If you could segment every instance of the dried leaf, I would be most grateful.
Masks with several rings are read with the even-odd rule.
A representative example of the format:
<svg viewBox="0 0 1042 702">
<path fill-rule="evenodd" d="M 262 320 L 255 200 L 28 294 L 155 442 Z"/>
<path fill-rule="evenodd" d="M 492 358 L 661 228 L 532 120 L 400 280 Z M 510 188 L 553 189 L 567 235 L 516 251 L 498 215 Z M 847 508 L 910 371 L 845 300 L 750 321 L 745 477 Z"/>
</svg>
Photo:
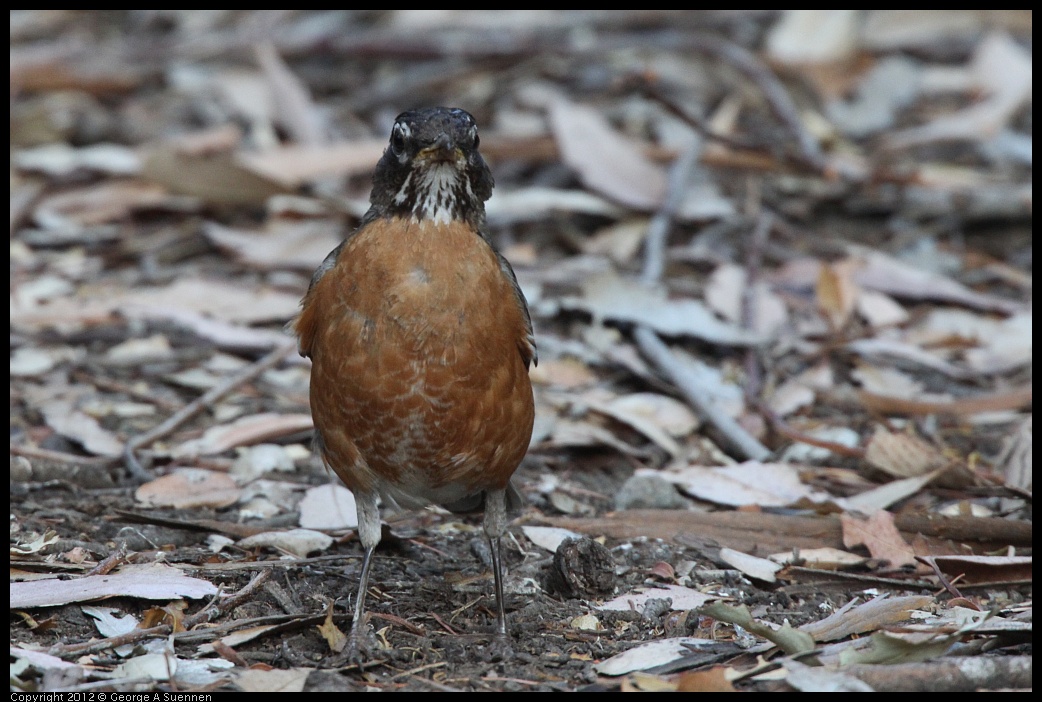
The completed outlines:
<svg viewBox="0 0 1042 702">
<path fill-rule="evenodd" d="M 679 438 L 687 436 L 699 426 L 698 417 L 683 403 L 669 396 L 647 392 L 620 395 L 609 402 L 615 411 L 624 413 L 630 416 L 638 416 L 654 423 L 672 436 Z"/>
<path fill-rule="evenodd" d="M 74 408 L 73 402 L 57 399 L 46 403 L 39 408 L 46 422 L 54 431 L 80 444 L 89 452 L 96 455 L 115 457 L 121 456 L 123 451 L 123 443 L 113 434 L 104 428 L 92 417 Z"/>
<path fill-rule="evenodd" d="M 356 141 L 333 143 L 320 146 L 281 146 L 258 152 L 242 153 L 236 158 L 239 164 L 269 181 L 279 183 L 289 190 L 322 178 L 352 176 L 372 172 L 387 145 L 385 139 L 366 139 Z"/>
<path fill-rule="evenodd" d="M 785 381 L 775 389 L 768 399 L 769 407 L 781 416 L 785 417 L 813 403 L 818 391 L 828 391 L 833 389 L 834 381 L 832 370 L 828 364 L 820 363 Z"/>
<path fill-rule="evenodd" d="M 1031 581 L 1033 577 L 1032 557 L 952 555 L 953 556 L 928 556 L 919 558 L 925 563 L 934 565 L 940 571 L 951 577 L 961 576 L 960 582 L 971 584 L 1017 581 Z"/>
<path fill-rule="evenodd" d="M 663 478 L 675 484 L 685 492 L 700 499 L 733 506 L 753 505 L 768 506 L 787 506 L 805 499 L 815 502 L 830 501 L 831 497 L 802 483 L 796 468 L 788 464 L 748 461 L 737 465 L 724 467 L 709 467 L 693 466 L 657 473 Z"/>
<path fill-rule="evenodd" d="M 782 564 L 800 562 L 807 567 L 825 570 L 838 570 L 844 568 L 855 567 L 864 564 L 866 559 L 862 556 L 830 547 L 824 547 L 813 549 L 803 549 L 774 554 L 768 557 L 773 561 Z"/>
<path fill-rule="evenodd" d="M 881 510 L 874 513 L 866 521 L 846 514 L 840 515 L 843 532 L 843 543 L 847 548 L 863 545 L 868 549 L 872 557 L 888 561 L 893 569 L 908 565 L 914 565 L 916 561 L 913 549 L 903 538 L 894 523 L 893 515 L 885 511 Z"/>
<path fill-rule="evenodd" d="M 263 71 L 271 90 L 271 94 L 276 116 L 281 124 L 296 142 L 309 145 L 322 144 L 326 139 L 317 108 L 312 102 L 309 89 L 293 72 L 286 64 L 270 41 L 254 46 L 254 54 Z"/>
<path fill-rule="evenodd" d="M 895 480 L 880 486 L 843 499 L 840 503 L 845 509 L 869 514 L 886 508 L 917 493 L 924 487 L 945 472 L 946 468 L 941 468 L 916 477 L 912 477 L 900 480 Z"/>
<path fill-rule="evenodd" d="M 304 690 L 308 677 L 315 670 L 311 668 L 266 669 L 251 668 L 237 673 L 234 682 L 241 691 L 267 694 L 275 692 L 300 693 Z"/>
<path fill-rule="evenodd" d="M 1006 485 L 1030 492 L 1033 486 L 1033 443 L 1032 416 L 1028 416 L 1020 423 L 1015 432 L 1008 437 L 996 462 L 996 473 L 1005 476 Z"/>
<path fill-rule="evenodd" d="M 142 176 L 167 188 L 170 192 L 197 197 L 206 202 L 219 205 L 262 205 L 269 197 L 287 192 L 286 186 L 259 175 L 242 165 L 234 154 L 221 152 L 204 154 L 188 153 L 174 148 L 165 147 L 155 149 L 146 157 L 142 170 Z"/>
<path fill-rule="evenodd" d="M 187 441 L 173 449 L 172 456 L 180 459 L 205 455 L 215 455 L 236 447 L 269 441 L 290 434 L 311 429 L 313 424 L 310 414 L 290 414 L 262 413 L 241 418 L 227 424 L 211 427 L 200 438 Z"/>
<path fill-rule="evenodd" d="M 132 290 L 117 298 L 116 309 L 124 309 L 130 314 L 158 314 L 169 315 L 171 310 L 179 311 L 192 310 L 226 321 L 252 323 L 275 321 L 285 321 L 295 315 L 299 308 L 300 296 L 283 292 L 267 287 L 253 288 L 228 282 L 202 278 L 189 277 L 180 279 L 166 287 Z"/>
<path fill-rule="evenodd" d="M 577 539 L 582 539 L 581 535 L 569 530 L 555 527 L 542 527 L 525 525 L 521 528 L 527 538 L 534 544 L 550 552 L 556 552 L 561 543 L 566 539 L 572 538 Z"/>
<path fill-rule="evenodd" d="M 358 527 L 357 507 L 353 493 L 345 487 L 331 483 L 308 489 L 299 505 L 300 517 L 299 525 L 305 529 L 320 530 L 349 529 Z"/>
<path fill-rule="evenodd" d="M 951 114 L 942 115 L 923 125 L 888 134 L 888 142 L 892 148 L 907 148 L 914 145 L 943 140 L 984 140 L 992 138 L 1006 127 L 1012 117 L 1031 98 L 1033 83 L 1033 63 L 1031 55 L 1005 32 L 993 31 L 987 35 L 978 47 L 971 64 L 971 73 L 975 86 L 985 94 L 985 99 Z"/>
<path fill-rule="evenodd" d="M 572 357 L 561 357 L 563 358 L 541 360 L 538 365 L 530 369 L 530 376 L 533 383 L 554 387 L 560 389 L 571 389 L 591 385 L 597 381 L 597 377 L 583 361 Z"/>
<path fill-rule="evenodd" d="M 135 499 L 146 506 L 153 507 L 170 507 L 180 509 L 204 507 L 224 508 L 233 504 L 240 498 L 241 490 L 229 474 L 195 468 L 182 468 L 140 486 L 135 493 Z"/>
<path fill-rule="evenodd" d="M 787 622 L 779 629 L 775 629 L 754 619 L 746 607 L 728 605 L 722 602 L 712 602 L 702 609 L 700 613 L 718 620 L 740 626 L 753 633 L 769 640 L 789 655 L 813 650 L 815 646 L 813 638 L 807 633 L 791 628 Z"/>
<path fill-rule="evenodd" d="M 731 264 L 724 264 L 716 268 L 707 281 L 705 292 L 705 299 L 708 306 L 727 320 L 736 324 L 742 324 L 742 314 L 743 298 L 748 292 L 747 275 L 744 268 Z M 762 281 L 758 281 L 753 288 L 752 327 L 755 331 L 765 336 L 773 335 L 788 322 L 788 314 L 785 302 Z"/>
<path fill-rule="evenodd" d="M 562 298 L 561 305 L 567 309 L 578 309 L 589 313 L 597 320 L 609 320 L 645 325 L 661 333 L 673 336 L 688 336 L 719 344 L 744 346 L 760 344 L 764 339 L 761 335 L 721 321 L 701 303 L 692 299 L 676 300 L 667 298 L 663 291 L 651 289 L 637 282 L 610 274 L 591 276 L 582 281 L 583 297 Z"/>
<path fill-rule="evenodd" d="M 888 597 L 883 595 L 855 607 L 846 607 L 821 620 L 802 625 L 799 629 L 811 635 L 818 642 L 841 640 L 851 636 L 873 631 L 909 620 L 912 611 L 925 609 L 933 603 L 933 598 L 929 596 Z"/>
<path fill-rule="evenodd" d="M 487 204 L 487 214 L 489 221 L 500 225 L 541 220 L 560 212 L 592 215 L 613 218 L 621 217 L 625 211 L 618 206 L 599 196 L 580 190 L 568 190 L 540 187 L 527 187 L 517 190 L 498 191 Z"/>
<path fill-rule="evenodd" d="M 717 693 L 737 692 L 729 678 L 729 669 L 723 666 L 717 666 L 707 669 L 682 673 L 676 680 L 676 692 L 694 692 Z"/>
<path fill-rule="evenodd" d="M 832 264 L 825 264 L 821 266 L 816 287 L 816 295 L 819 307 L 828 319 L 834 329 L 839 329 L 845 326 L 853 313 L 859 292 L 858 288 L 853 279 L 854 268 L 849 261 L 843 261 Z"/>
<path fill-rule="evenodd" d="M 848 58 L 857 48 L 857 37 L 860 15 L 854 10 L 786 10 L 770 30 L 766 39 L 767 53 L 771 60 L 784 64 L 799 65 L 810 63 L 832 63 Z"/>
<path fill-rule="evenodd" d="M 720 549 L 720 559 L 748 576 L 764 582 L 772 583 L 776 582 L 775 574 L 780 570 L 781 566 L 767 559 L 761 558 L 725 547 Z"/>
<path fill-rule="evenodd" d="M 155 600 L 172 600 L 180 598 L 198 599 L 215 595 L 218 589 L 211 583 L 205 580 L 187 577 L 181 570 L 167 565 L 153 563 L 146 565 L 130 565 L 110 574 L 88 576 L 67 580 L 44 580 L 32 582 L 14 582 L 10 584 L 10 608 L 15 609 L 64 605 L 74 602 L 90 601 L 114 597 L 130 597 Z"/>
<path fill-rule="evenodd" d="M 12 160 L 18 168 L 29 171 L 39 171 L 53 177 L 67 177 L 78 170 L 96 171 L 105 174 L 116 176 L 136 175 L 141 169 L 141 162 L 136 152 L 128 147 L 114 144 L 98 144 L 77 148 L 58 143 L 45 145 L 31 149 L 17 151 L 12 156 Z"/>
<path fill-rule="evenodd" d="M 283 553 L 299 558 L 304 558 L 314 552 L 326 550 L 333 542 L 333 538 L 321 532 L 309 529 L 290 529 L 292 530 L 265 532 L 248 537 L 239 541 L 237 545 L 242 548 L 249 549 L 271 547 Z"/>
<path fill-rule="evenodd" d="M 164 208 L 184 210 L 186 204 L 184 199 L 171 196 L 163 186 L 137 181 L 125 180 L 100 183 L 73 190 L 68 190 L 43 198 L 35 208 L 34 219 L 43 226 L 51 228 L 68 227 L 89 227 L 112 222 L 122 221 L 138 211 Z"/>
<path fill-rule="evenodd" d="M 594 665 L 594 669 L 602 675 L 615 676 L 665 665 L 673 661 L 690 656 L 692 648 L 696 650 L 719 645 L 715 642 L 704 638 L 683 637 L 679 638 L 664 639 L 638 645 Z"/>
<path fill-rule="evenodd" d="M 810 666 L 792 658 L 782 660 L 781 664 L 786 673 L 784 681 L 800 692 L 817 692 L 832 693 L 855 692 L 875 692 L 874 688 L 853 675 L 840 670 L 818 666 Z"/>
<path fill-rule="evenodd" d="M 901 478 L 920 476 L 948 464 L 949 460 L 935 448 L 921 439 L 908 434 L 891 432 L 879 425 L 870 439 L 866 448 L 865 460 L 872 465 L 890 475 Z"/>
<path fill-rule="evenodd" d="M 1012 313 L 1020 311 L 1022 307 L 1019 303 L 1007 299 L 975 292 L 969 288 L 938 273 L 914 266 L 879 252 L 869 251 L 862 254 L 853 274 L 853 281 L 864 288 L 886 293 L 893 296 L 914 299 L 951 302 L 977 308 Z"/>
<path fill-rule="evenodd" d="M 651 211 L 661 203 L 666 191 L 667 179 L 664 169 L 648 160 L 634 143 L 615 131 L 596 109 L 571 102 L 563 98 L 557 98 L 550 104 L 549 119 L 564 162 L 579 173 L 585 185 L 626 206 Z"/>
<path fill-rule="evenodd" d="M 322 596 L 326 609 L 326 615 L 323 623 L 317 626 L 317 628 L 332 652 L 339 653 L 344 649 L 347 643 L 347 637 L 335 624 L 333 620 L 334 608 L 334 604 L 332 600 Z"/>
</svg>

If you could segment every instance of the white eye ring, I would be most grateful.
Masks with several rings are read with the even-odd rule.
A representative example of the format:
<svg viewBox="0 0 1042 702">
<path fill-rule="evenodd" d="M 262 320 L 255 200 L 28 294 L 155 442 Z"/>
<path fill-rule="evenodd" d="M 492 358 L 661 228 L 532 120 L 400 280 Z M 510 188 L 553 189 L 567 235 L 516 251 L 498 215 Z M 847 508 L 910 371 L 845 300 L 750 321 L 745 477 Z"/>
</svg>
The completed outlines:
<svg viewBox="0 0 1042 702">
<path fill-rule="evenodd" d="M 405 149 L 405 142 L 411 131 L 406 123 L 398 122 L 393 126 L 390 140 L 390 144 L 392 151 L 395 155 L 400 157 L 404 155 Z"/>
</svg>

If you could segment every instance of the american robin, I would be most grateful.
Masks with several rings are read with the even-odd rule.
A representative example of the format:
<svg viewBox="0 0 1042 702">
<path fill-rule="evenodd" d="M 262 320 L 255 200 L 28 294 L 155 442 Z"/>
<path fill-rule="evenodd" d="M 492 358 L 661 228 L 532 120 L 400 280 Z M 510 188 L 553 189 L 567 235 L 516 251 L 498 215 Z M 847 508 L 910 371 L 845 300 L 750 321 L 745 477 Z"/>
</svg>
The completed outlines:
<svg viewBox="0 0 1042 702">
<path fill-rule="evenodd" d="M 363 561 L 348 650 L 357 659 L 365 637 L 365 600 L 373 553 L 382 535 L 378 503 L 408 509 L 436 503 L 457 512 L 484 509 L 484 531 L 490 544 L 498 610 L 497 635 L 507 641 L 500 544 L 510 514 L 520 508 L 520 497 L 510 482 L 529 445 L 535 413 L 528 368 L 537 358 L 528 306 L 509 262 L 491 245 L 486 228 L 484 202 L 491 196 L 494 178 L 478 150 L 479 140 L 475 119 L 465 110 L 437 107 L 405 112 L 396 118 L 387 147 L 375 170 L 369 208 L 357 229 L 327 256 L 314 275 L 295 324 L 301 354 L 313 360 L 309 397 L 315 426 L 315 444 L 324 461 L 356 496 Z"/>
</svg>

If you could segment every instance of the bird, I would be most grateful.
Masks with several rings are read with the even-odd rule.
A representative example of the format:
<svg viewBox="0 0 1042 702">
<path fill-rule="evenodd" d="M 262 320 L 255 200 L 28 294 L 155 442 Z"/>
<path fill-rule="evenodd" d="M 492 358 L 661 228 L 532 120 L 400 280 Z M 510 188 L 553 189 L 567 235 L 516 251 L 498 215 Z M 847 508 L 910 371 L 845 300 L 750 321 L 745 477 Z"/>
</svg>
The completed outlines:
<svg viewBox="0 0 1042 702">
<path fill-rule="evenodd" d="M 512 267 L 490 240 L 484 207 L 494 187 L 492 172 L 480 153 L 477 123 L 470 113 L 460 108 L 430 107 L 403 112 L 394 121 L 387 146 L 374 170 L 369 208 L 358 225 L 322 262 L 313 276 L 295 322 L 299 353 L 311 359 L 310 398 L 316 453 L 356 497 L 358 534 L 364 553 L 346 653 L 355 661 L 367 657 L 366 596 L 374 552 L 381 538 L 380 502 L 390 508 L 415 509 L 434 504 L 456 512 L 483 512 L 483 531 L 489 543 L 497 608 L 495 639 L 509 651 L 500 542 L 511 518 L 521 511 L 522 500 L 511 479 L 529 448 L 534 420 L 534 398 L 528 369 L 538 361 L 530 310 Z"/>
</svg>

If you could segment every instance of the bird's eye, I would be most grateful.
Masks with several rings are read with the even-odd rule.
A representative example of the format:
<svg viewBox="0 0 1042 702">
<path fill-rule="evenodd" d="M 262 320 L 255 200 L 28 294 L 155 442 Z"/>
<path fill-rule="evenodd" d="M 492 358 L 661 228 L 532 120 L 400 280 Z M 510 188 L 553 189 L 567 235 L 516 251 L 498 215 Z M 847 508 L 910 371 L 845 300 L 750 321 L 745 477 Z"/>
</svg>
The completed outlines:
<svg viewBox="0 0 1042 702">
<path fill-rule="evenodd" d="M 476 127 L 471 130 L 473 137 L 473 148 L 477 149 L 480 143 L 480 139 Z"/>
<path fill-rule="evenodd" d="M 403 129 L 400 128 L 399 125 L 395 125 L 392 131 L 390 142 L 391 149 L 396 156 L 401 156 L 405 149 L 405 135 Z"/>
</svg>

